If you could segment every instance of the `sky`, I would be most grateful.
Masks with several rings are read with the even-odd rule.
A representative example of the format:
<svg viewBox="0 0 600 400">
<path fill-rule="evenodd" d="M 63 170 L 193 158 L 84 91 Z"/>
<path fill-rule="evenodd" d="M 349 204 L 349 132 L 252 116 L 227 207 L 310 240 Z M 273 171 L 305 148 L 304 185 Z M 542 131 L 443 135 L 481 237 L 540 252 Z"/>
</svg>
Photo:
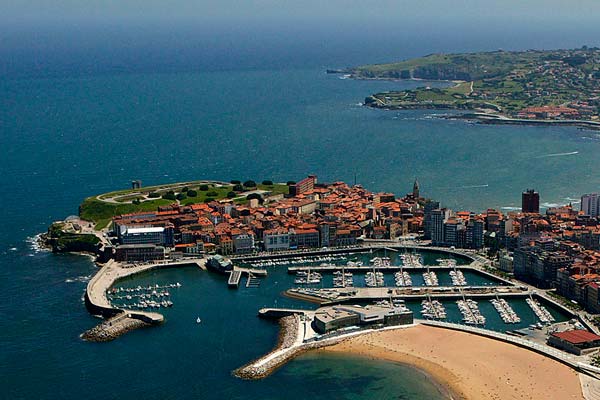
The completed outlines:
<svg viewBox="0 0 600 400">
<path fill-rule="evenodd" d="M 168 70 L 185 67 L 189 69 L 276 68 L 282 65 L 340 67 L 375 62 L 386 62 L 418 56 L 428 52 L 456 52 L 504 49 L 511 50 L 568 48 L 600 45 L 600 0 L 410 0 L 221 0 L 217 1 L 197 0 L 0 0 L 0 77 L 34 73 L 109 70 L 149 67 Z"/>
<path fill-rule="evenodd" d="M 106 23 L 120 21 L 155 22 L 194 21 L 244 21 L 248 23 L 269 20 L 308 21 L 390 21 L 412 19 L 456 19 L 464 21 L 474 18 L 485 19 L 503 17 L 545 19 L 591 20 L 600 16 L 600 2 L 596 0 L 507 0 L 501 1 L 479 0 L 376 0 L 304 0 L 300 1 L 272 0 L 221 0 L 217 1 L 195 0 L 3 0 L 0 5 L 0 18 L 6 24 L 16 25 L 34 22 L 59 23 L 95 22 Z"/>
</svg>

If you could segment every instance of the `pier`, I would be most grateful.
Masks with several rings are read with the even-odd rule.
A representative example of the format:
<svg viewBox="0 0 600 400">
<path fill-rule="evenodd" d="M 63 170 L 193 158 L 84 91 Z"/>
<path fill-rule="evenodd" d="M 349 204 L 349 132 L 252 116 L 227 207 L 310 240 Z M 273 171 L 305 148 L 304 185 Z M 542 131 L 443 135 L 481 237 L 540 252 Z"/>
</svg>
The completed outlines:
<svg viewBox="0 0 600 400">
<path fill-rule="evenodd" d="M 242 272 L 234 269 L 235 270 L 231 271 L 228 279 L 228 286 L 231 287 L 238 288 L 242 276 Z"/>
<path fill-rule="evenodd" d="M 358 265 L 317 265 L 313 266 L 292 266 L 288 267 L 288 274 L 294 274 L 301 271 L 327 272 L 332 273 L 336 271 L 340 271 L 342 268 L 346 271 L 353 272 L 359 272 L 363 271 L 366 272 L 373 271 L 374 267 L 371 265 L 366 265 L 362 266 Z M 413 266 L 392 265 L 388 266 L 379 266 L 375 268 L 379 271 L 384 272 L 413 271 L 426 271 L 426 269 L 440 271 L 453 271 L 454 267 L 435 265 L 437 266 Z M 481 271 L 468 265 L 455 267 L 458 269 L 465 269 Z M 495 275 L 494 278 L 498 279 Z"/>
<path fill-rule="evenodd" d="M 496 296 L 509 297 L 525 297 L 532 293 L 527 288 L 512 286 L 477 286 L 455 287 L 440 286 L 434 287 L 420 286 L 422 287 L 374 287 L 330 288 L 319 289 L 317 288 L 296 288 L 290 289 L 285 292 L 288 296 L 300 298 L 323 304 L 332 304 L 356 301 L 368 301 L 391 298 L 399 298 L 408 300 L 413 299 L 426 299 L 430 296 L 434 298 L 455 299 L 463 299 L 463 294 L 473 298 L 495 298 Z"/>
<path fill-rule="evenodd" d="M 262 277 L 267 276 L 267 271 L 263 269 L 259 269 L 245 268 L 234 266 L 233 270 L 229 273 L 228 284 L 229 288 L 239 288 L 239 285 L 242 278 L 243 274 L 247 274 L 246 288 L 254 287 L 259 287 L 259 282 L 256 276 L 260 276 Z"/>
</svg>

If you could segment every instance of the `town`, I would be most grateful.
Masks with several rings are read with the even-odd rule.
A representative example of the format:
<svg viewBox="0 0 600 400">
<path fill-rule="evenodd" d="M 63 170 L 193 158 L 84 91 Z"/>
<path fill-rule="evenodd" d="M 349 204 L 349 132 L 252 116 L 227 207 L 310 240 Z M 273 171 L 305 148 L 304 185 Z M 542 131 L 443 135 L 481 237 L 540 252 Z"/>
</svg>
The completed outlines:
<svg viewBox="0 0 600 400">
<path fill-rule="evenodd" d="M 493 208 L 481 213 L 444 209 L 439 202 L 421 196 L 419 184 L 415 179 L 412 191 L 400 199 L 391 193 L 373 193 L 360 186 L 337 182 L 326 184 L 318 182 L 317 177 L 312 175 L 298 182 L 288 182 L 288 193 L 272 193 L 267 190 L 250 190 L 245 200 L 225 198 L 198 204 L 181 205 L 176 201 L 169 205 L 160 206 L 154 211 L 137 212 L 115 216 L 107 233 L 110 243 L 104 250 L 111 259 L 131 263 L 168 259 L 175 260 L 207 254 L 220 254 L 226 256 L 243 256 L 359 246 L 366 241 L 389 241 L 399 243 L 409 240 L 424 245 L 474 250 L 492 259 L 495 271 L 544 289 L 555 288 L 558 295 L 570 300 L 569 306 L 581 307 L 592 313 L 600 313 L 599 291 L 600 277 L 600 194 L 584 194 L 578 211 L 570 204 L 540 211 L 540 194 L 531 189 L 522 192 L 522 210 L 504 213 Z"/>
</svg>

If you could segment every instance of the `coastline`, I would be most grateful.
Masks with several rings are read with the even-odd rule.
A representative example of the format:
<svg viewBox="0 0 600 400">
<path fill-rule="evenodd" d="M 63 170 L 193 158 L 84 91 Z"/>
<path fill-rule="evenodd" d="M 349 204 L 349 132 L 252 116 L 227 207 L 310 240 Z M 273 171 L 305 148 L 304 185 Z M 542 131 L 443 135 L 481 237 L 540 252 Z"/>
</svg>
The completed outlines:
<svg viewBox="0 0 600 400">
<path fill-rule="evenodd" d="M 374 109 L 393 111 L 418 110 L 451 111 L 458 111 L 458 114 L 444 117 L 446 119 L 475 121 L 482 124 L 508 125 L 569 126 L 596 131 L 600 131 L 600 121 L 584 120 L 521 119 L 513 118 L 499 114 L 491 114 L 485 113 L 483 109 L 456 107 L 450 104 L 446 105 L 436 104 L 431 103 L 400 106 L 390 106 L 374 102 L 369 102 L 365 101 L 364 106 Z"/>
<path fill-rule="evenodd" d="M 530 351 L 513 345 L 467 333 L 447 330 L 428 326 L 419 325 L 408 329 L 382 331 L 354 337 L 320 351 L 352 354 L 377 359 L 406 364 L 422 370 L 429 375 L 448 393 L 450 398 L 467 400 L 485 398 L 489 399 L 534 398 L 557 399 L 583 399 L 580 381 L 577 372 L 562 364 Z"/>
</svg>

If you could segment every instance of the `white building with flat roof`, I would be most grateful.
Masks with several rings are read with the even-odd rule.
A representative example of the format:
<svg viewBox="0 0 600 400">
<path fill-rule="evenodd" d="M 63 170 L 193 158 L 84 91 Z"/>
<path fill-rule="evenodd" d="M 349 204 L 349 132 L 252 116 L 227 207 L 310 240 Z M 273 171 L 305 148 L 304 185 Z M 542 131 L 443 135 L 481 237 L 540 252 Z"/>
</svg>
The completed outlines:
<svg viewBox="0 0 600 400">
<path fill-rule="evenodd" d="M 580 207 L 581 211 L 583 211 L 585 215 L 588 215 L 592 217 L 598 217 L 600 214 L 600 195 L 597 193 L 590 194 L 586 194 L 581 197 L 581 203 Z"/>
</svg>

